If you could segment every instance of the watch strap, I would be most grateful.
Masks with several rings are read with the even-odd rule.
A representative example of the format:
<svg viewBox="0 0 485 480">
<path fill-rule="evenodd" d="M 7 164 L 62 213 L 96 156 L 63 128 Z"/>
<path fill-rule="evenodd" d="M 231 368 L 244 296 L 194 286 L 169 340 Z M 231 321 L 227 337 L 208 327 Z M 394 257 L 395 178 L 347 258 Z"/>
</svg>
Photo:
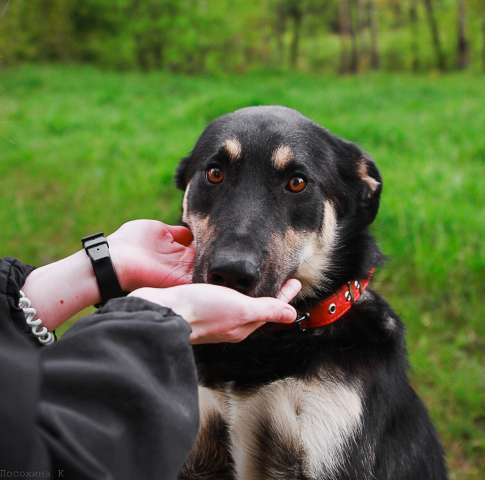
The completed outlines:
<svg viewBox="0 0 485 480">
<path fill-rule="evenodd" d="M 103 233 L 99 232 L 82 238 L 83 247 L 91 261 L 93 268 L 100 293 L 102 305 L 112 298 L 123 297 L 125 294 L 121 287 L 109 253 L 109 245 L 107 240 Z"/>
</svg>

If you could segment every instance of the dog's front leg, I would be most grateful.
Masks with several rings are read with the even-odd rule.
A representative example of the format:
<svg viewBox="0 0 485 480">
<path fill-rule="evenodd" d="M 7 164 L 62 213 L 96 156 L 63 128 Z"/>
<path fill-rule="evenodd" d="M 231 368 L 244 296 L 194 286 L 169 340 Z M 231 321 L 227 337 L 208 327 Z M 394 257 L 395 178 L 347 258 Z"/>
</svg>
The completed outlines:
<svg viewBox="0 0 485 480">
<path fill-rule="evenodd" d="M 200 426 L 196 441 L 179 476 L 179 480 L 234 480 L 233 464 L 229 448 L 229 440 L 228 427 L 224 418 L 224 403 L 223 394 L 204 387 L 199 387 Z"/>
</svg>

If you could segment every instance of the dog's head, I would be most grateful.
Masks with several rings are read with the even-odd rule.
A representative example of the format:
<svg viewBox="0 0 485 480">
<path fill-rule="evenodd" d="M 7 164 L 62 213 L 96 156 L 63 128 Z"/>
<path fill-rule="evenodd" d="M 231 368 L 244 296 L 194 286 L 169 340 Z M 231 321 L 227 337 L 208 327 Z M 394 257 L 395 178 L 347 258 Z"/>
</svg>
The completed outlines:
<svg viewBox="0 0 485 480">
<path fill-rule="evenodd" d="M 254 296 L 274 295 L 289 277 L 297 278 L 304 284 L 300 298 L 311 298 L 328 289 L 355 263 L 358 269 L 357 243 L 364 241 L 366 230 L 377 214 L 381 189 L 381 179 L 374 162 L 355 145 L 337 138 L 295 110 L 274 106 L 245 108 L 219 118 L 210 124 L 202 134 L 190 155 L 182 160 L 177 172 L 177 186 L 185 191 L 183 203 L 183 220 L 193 231 L 197 255 L 193 281 L 221 284 Z"/>
</svg>

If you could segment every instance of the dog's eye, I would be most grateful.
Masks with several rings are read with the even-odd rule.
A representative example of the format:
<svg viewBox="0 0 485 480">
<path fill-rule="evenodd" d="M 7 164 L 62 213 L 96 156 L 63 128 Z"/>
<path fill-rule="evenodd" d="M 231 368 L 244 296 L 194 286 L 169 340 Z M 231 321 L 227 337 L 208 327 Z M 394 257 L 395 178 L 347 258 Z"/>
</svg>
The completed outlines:
<svg viewBox="0 0 485 480">
<path fill-rule="evenodd" d="M 306 186 L 307 183 L 305 179 L 299 176 L 295 176 L 290 179 L 286 187 L 288 190 L 294 193 L 298 193 L 304 190 Z"/>
<path fill-rule="evenodd" d="M 217 184 L 221 183 L 224 179 L 224 174 L 222 170 L 220 168 L 216 167 L 211 167 L 206 170 L 206 177 L 209 182 L 213 184 Z"/>
</svg>

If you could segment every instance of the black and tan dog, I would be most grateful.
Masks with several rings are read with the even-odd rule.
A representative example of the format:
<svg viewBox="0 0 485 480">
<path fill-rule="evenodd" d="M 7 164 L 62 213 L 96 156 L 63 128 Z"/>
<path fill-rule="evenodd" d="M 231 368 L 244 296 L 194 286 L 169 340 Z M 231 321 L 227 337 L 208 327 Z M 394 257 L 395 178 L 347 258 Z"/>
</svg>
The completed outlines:
<svg viewBox="0 0 485 480">
<path fill-rule="evenodd" d="M 194 280 L 225 285 L 253 296 L 275 295 L 287 278 L 298 278 L 304 286 L 294 303 L 299 312 L 310 312 L 310 318 L 293 327 L 278 330 L 264 327 L 241 343 L 197 346 L 195 352 L 201 382 L 200 395 L 201 424 L 198 439 L 181 477 L 185 479 L 242 480 L 283 479 L 427 480 L 447 478 L 442 451 L 422 402 L 408 383 L 406 354 L 402 323 L 380 295 L 365 288 L 369 274 L 382 258 L 368 228 L 378 212 L 382 181 L 374 162 L 355 145 L 337 138 L 294 110 L 282 107 L 256 107 L 242 109 L 217 119 L 206 128 L 189 157 L 182 161 L 177 174 L 178 187 L 184 189 L 183 220 L 194 232 L 197 253 Z"/>
</svg>

